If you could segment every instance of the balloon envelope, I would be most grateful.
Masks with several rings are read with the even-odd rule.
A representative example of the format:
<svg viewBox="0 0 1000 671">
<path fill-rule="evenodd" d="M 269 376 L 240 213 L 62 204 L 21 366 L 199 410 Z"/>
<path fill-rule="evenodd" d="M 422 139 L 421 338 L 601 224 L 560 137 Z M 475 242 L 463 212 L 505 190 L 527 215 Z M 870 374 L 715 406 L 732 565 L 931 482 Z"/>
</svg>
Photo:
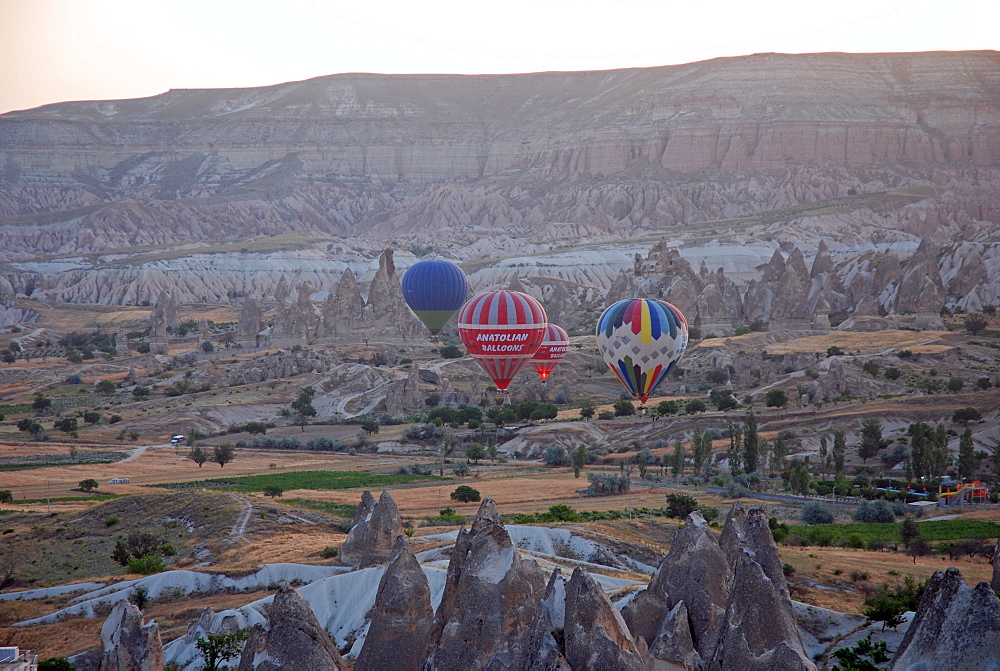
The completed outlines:
<svg viewBox="0 0 1000 671">
<path fill-rule="evenodd" d="M 427 260 L 416 263 L 407 270 L 402 281 L 403 294 L 407 304 L 435 336 L 465 301 L 468 291 L 467 279 L 463 270 L 454 263 L 443 260 Z"/>
<path fill-rule="evenodd" d="M 644 404 L 667 375 L 685 350 L 688 342 L 688 325 L 682 313 L 674 306 L 662 300 L 633 298 L 620 301 L 606 309 L 597 323 L 597 344 L 605 361 L 624 386 Z"/>
<path fill-rule="evenodd" d="M 544 337 L 547 318 L 544 310 L 537 300 L 524 293 L 506 290 L 497 290 L 480 294 L 472 298 L 462 307 L 459 317 L 459 333 L 465 347 L 494 382 L 499 390 L 504 391 L 522 367 L 535 353 L 541 344 Z"/>
<path fill-rule="evenodd" d="M 568 351 L 569 344 L 567 332 L 559 326 L 549 323 L 545 331 L 545 335 L 539 348 L 530 361 L 532 365 L 544 383 L 555 367 L 565 356 Z"/>
</svg>

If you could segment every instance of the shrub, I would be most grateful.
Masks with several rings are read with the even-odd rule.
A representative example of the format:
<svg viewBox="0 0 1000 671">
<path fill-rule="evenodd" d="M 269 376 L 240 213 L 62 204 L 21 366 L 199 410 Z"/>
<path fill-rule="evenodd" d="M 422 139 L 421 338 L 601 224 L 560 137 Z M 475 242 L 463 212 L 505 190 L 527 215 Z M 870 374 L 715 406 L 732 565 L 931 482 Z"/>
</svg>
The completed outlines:
<svg viewBox="0 0 1000 671">
<path fill-rule="evenodd" d="M 61 657 L 51 657 L 39 662 L 37 666 L 38 671 L 74 671 L 75 667 L 65 658 Z"/>
<path fill-rule="evenodd" d="M 896 517 L 892 509 L 886 501 L 882 500 L 877 500 L 873 502 L 863 501 L 853 515 L 853 519 L 858 522 L 869 523 L 894 523 Z"/>
<path fill-rule="evenodd" d="M 461 358 L 465 354 L 458 346 L 449 344 L 451 345 L 445 345 L 440 348 L 440 354 L 442 358 L 449 359 L 454 359 Z"/>
<path fill-rule="evenodd" d="M 981 421 L 981 414 L 977 409 L 970 407 L 956 409 L 953 413 L 952 420 L 953 423 L 967 423 L 973 421 Z"/>
<path fill-rule="evenodd" d="M 901 377 L 901 372 L 897 367 L 886 367 L 885 374 L 886 379 L 891 380 L 895 380 Z"/>
<path fill-rule="evenodd" d="M 783 573 L 786 577 L 790 577 L 794 575 L 795 571 L 794 566 L 787 562 L 782 564 L 782 569 Z"/>
<path fill-rule="evenodd" d="M 334 558 L 338 556 L 339 552 L 338 548 L 330 546 L 325 546 L 320 552 L 320 556 L 327 559 Z"/>
<path fill-rule="evenodd" d="M 786 406 L 788 402 L 788 395 L 784 390 L 778 389 L 773 389 L 767 392 L 765 403 L 767 407 L 777 407 L 782 408 Z"/>
<path fill-rule="evenodd" d="M 584 493 L 589 496 L 603 496 L 620 494 L 630 492 L 630 482 L 627 476 L 623 475 L 614 475 L 599 473 L 588 473 L 587 477 L 589 484 Z"/>
<path fill-rule="evenodd" d="M 555 467 L 572 466 L 572 461 L 565 448 L 558 446 L 551 446 L 545 450 L 543 457 L 543 462 L 547 465 Z"/>
<path fill-rule="evenodd" d="M 707 409 L 705 402 L 699 399 L 691 399 L 685 404 L 684 409 L 686 413 L 691 414 L 701 412 L 705 412 Z"/>
<path fill-rule="evenodd" d="M 608 411 L 601 411 L 598 415 L 598 420 L 613 420 L 616 416 L 614 412 Z"/>
<path fill-rule="evenodd" d="M 636 411 L 634 404 L 630 401 L 626 400 L 619 400 L 613 404 L 615 416 L 628 416 L 635 415 Z"/>
<path fill-rule="evenodd" d="M 79 482 L 79 489 L 80 489 L 86 492 L 97 489 L 99 485 L 96 479 L 89 478 L 83 480 Z"/>
<path fill-rule="evenodd" d="M 667 515 L 671 517 L 683 519 L 699 508 L 697 502 L 692 496 L 681 494 L 666 494 L 667 510 Z"/>
<path fill-rule="evenodd" d="M 800 514 L 800 520 L 810 525 L 827 524 L 833 523 L 834 519 L 834 515 L 826 505 L 817 501 L 809 501 L 803 508 Z"/>
<path fill-rule="evenodd" d="M 143 575 L 150 575 L 164 571 L 166 567 L 163 558 L 158 555 L 148 554 L 128 562 L 128 572 Z"/>
<path fill-rule="evenodd" d="M 481 496 L 479 491 L 467 485 L 461 485 L 449 495 L 452 500 L 464 503 L 473 502 L 477 502 L 481 500 Z"/>
</svg>

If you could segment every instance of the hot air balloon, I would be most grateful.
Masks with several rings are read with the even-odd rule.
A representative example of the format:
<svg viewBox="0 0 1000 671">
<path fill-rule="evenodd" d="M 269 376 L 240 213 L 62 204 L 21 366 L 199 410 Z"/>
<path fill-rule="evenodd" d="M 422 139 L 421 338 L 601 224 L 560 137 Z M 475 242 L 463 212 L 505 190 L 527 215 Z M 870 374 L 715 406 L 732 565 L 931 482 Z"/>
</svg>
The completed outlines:
<svg viewBox="0 0 1000 671">
<path fill-rule="evenodd" d="M 454 263 L 443 260 L 425 260 L 415 264 L 407 270 L 402 280 L 402 288 L 406 303 L 416 315 L 428 328 L 435 336 L 465 301 L 468 290 L 467 279 L 463 270 Z"/>
<path fill-rule="evenodd" d="M 545 335 L 541 345 L 530 361 L 544 384 L 554 368 L 565 356 L 569 348 L 568 334 L 564 329 L 554 324 L 549 323 L 545 331 Z"/>
<path fill-rule="evenodd" d="M 459 334 L 465 347 L 503 393 L 524 364 L 535 354 L 543 340 L 547 323 L 546 313 L 538 301 L 524 293 L 507 290 L 496 290 L 479 294 L 468 301 L 459 312 Z"/>
<path fill-rule="evenodd" d="M 633 298 L 620 301 L 606 309 L 599 319 L 596 330 L 598 346 L 605 361 L 621 382 L 642 404 L 646 403 L 686 349 L 688 338 L 688 325 L 682 313 L 674 306 L 662 300 Z"/>
</svg>

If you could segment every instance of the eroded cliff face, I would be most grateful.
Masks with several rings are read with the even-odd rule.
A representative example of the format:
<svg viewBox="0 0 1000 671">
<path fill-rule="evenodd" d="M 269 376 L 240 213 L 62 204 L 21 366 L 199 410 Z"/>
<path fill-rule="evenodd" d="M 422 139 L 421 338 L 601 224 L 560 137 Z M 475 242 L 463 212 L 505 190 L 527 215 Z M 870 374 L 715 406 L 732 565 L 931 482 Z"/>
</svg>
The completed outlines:
<svg viewBox="0 0 1000 671">
<path fill-rule="evenodd" d="M 656 68 L 473 77 L 341 75 L 254 89 L 177 90 L 147 99 L 59 104 L 0 116 L 0 263 L 0 291 L 51 300 L 138 304 L 168 290 L 178 301 L 238 302 L 245 297 L 283 302 L 283 292 L 306 283 L 335 302 L 356 301 L 344 271 L 381 296 L 379 279 L 392 271 L 358 261 L 376 258 L 385 246 L 432 248 L 463 260 L 487 260 L 589 245 L 630 255 L 656 234 L 688 245 L 720 240 L 735 245 L 762 244 L 810 253 L 825 238 L 835 255 L 803 282 L 801 267 L 790 277 L 796 296 L 808 295 L 808 310 L 778 304 L 778 321 L 805 325 L 818 302 L 842 312 L 891 284 L 906 286 L 917 307 L 954 299 L 969 310 L 998 298 L 987 280 L 1000 255 L 1000 53 L 759 55 Z M 700 319 L 714 329 L 740 317 L 769 318 L 774 285 L 740 298 L 732 288 L 749 280 L 726 271 L 725 277 L 694 273 L 658 283 L 680 302 L 717 305 Z M 602 299 L 622 266 L 578 255 L 528 273 L 534 286 L 571 312 L 577 305 Z M 911 280 L 872 281 L 876 258 L 854 279 L 840 272 L 838 249 L 913 248 L 925 240 L 942 248 L 937 280 L 909 267 Z M 502 286 L 512 278 L 512 265 L 484 269 L 472 283 Z M 877 302 L 889 310 L 913 308 L 885 296 Z M 944 249 L 965 240 L 976 249 Z M 334 333 L 353 325 L 324 323 Z"/>
</svg>

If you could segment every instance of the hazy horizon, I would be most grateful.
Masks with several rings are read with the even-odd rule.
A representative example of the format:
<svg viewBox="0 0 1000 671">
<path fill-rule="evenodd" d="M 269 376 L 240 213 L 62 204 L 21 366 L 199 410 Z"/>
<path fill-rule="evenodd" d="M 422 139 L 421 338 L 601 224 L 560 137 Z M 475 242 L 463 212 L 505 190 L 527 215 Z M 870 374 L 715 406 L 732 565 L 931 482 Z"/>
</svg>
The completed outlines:
<svg viewBox="0 0 1000 671">
<path fill-rule="evenodd" d="M 1000 3 L 971 0 L 946 7 L 932 1 L 874 3 L 850 0 L 835 7 L 805 7 L 787 0 L 751 5 L 730 0 L 627 0 L 623 3 L 517 0 L 499 5 L 469 6 L 456 0 L 443 0 L 418 6 L 393 0 L 379 0 L 364 7 L 311 0 L 293 0 L 280 6 L 258 0 L 240 3 L 230 0 L 208 3 L 180 0 L 165 5 L 138 5 L 119 0 L 0 0 L 0 58 L 8 67 L 0 69 L 0 113 L 67 101 L 143 98 L 174 89 L 233 88 L 265 86 L 343 73 L 404 74 L 507 74 L 553 71 L 576 71 L 663 66 L 764 52 L 797 53 L 845 52 L 849 53 L 999 50 Z"/>
</svg>

